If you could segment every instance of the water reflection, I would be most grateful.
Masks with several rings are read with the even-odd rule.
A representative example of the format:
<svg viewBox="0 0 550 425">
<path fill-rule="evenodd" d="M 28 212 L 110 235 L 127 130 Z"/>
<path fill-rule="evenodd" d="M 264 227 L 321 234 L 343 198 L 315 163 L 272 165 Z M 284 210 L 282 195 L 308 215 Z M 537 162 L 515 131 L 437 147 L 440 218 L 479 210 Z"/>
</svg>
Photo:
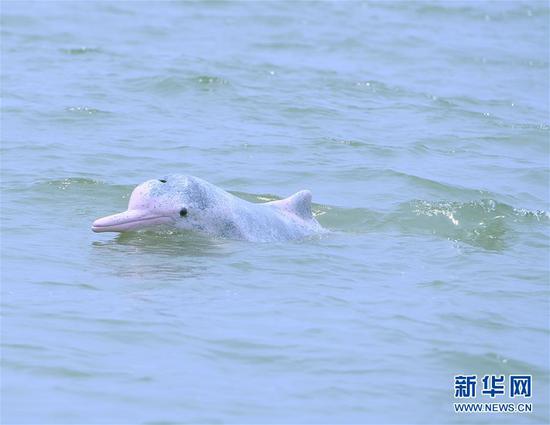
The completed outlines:
<svg viewBox="0 0 550 425">
<path fill-rule="evenodd" d="M 168 230 L 131 232 L 118 234 L 109 240 L 92 242 L 90 252 L 92 263 L 105 272 L 117 277 L 128 278 L 174 280 L 196 277 L 207 273 L 216 267 L 216 261 L 212 260 L 217 257 L 224 257 L 231 254 L 237 247 L 238 243 L 225 240 L 211 238 L 190 232 Z"/>
</svg>

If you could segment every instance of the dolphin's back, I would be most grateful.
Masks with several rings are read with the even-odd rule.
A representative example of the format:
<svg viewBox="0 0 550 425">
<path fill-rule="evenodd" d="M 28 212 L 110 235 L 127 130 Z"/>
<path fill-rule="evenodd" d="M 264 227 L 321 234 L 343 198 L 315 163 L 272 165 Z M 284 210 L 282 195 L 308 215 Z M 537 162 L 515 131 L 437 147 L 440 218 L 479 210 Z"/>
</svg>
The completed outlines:
<svg viewBox="0 0 550 425">
<path fill-rule="evenodd" d="M 284 211 L 292 213 L 301 218 L 305 220 L 309 220 L 313 219 L 311 208 L 312 193 L 308 190 L 302 190 L 284 199 L 275 201 L 268 202 L 268 203 Z"/>
<path fill-rule="evenodd" d="M 253 203 L 236 196 L 211 183 L 197 177 L 188 175 L 176 175 L 170 178 L 180 180 L 185 189 L 192 197 L 194 205 L 200 209 L 205 217 L 205 221 L 199 229 L 216 236 L 227 238 L 261 242 L 291 240 L 299 239 L 317 233 L 323 232 L 323 228 L 312 215 L 311 207 L 312 193 L 308 190 L 302 190 L 284 199 L 263 203 Z"/>
<path fill-rule="evenodd" d="M 238 211 L 236 218 L 242 233 L 242 238 L 251 241 L 277 241 L 298 239 L 322 232 L 323 229 L 311 213 L 311 191 L 303 190 L 285 199 L 257 204 L 240 199 Z"/>
</svg>

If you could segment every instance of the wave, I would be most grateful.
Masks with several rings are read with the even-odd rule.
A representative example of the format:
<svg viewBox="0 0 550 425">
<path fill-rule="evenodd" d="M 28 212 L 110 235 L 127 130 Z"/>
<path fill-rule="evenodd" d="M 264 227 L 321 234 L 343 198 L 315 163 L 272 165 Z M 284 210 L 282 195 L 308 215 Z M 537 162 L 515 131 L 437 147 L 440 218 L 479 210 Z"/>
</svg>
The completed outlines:
<svg viewBox="0 0 550 425">
<path fill-rule="evenodd" d="M 322 224 L 326 227 L 345 232 L 383 232 L 396 231 L 403 234 L 433 236 L 467 244 L 489 250 L 504 250 L 512 241 L 513 235 L 521 230 L 522 226 L 534 226 L 541 225 L 541 231 L 546 231 L 550 216 L 546 211 L 532 211 L 521 208 L 516 208 L 492 199 L 482 199 L 464 202 L 444 201 L 411 200 L 400 204 L 390 213 L 380 213 L 362 208 L 350 209 L 342 209 L 319 205 L 314 208 Z"/>
<path fill-rule="evenodd" d="M 229 81 L 221 77 L 209 75 L 183 76 L 166 74 L 168 75 L 155 75 L 126 80 L 126 85 L 129 90 L 140 92 L 142 91 L 160 94 L 175 94 L 184 92 L 188 90 L 205 90 L 210 91 L 221 87 L 230 85 Z"/>
</svg>

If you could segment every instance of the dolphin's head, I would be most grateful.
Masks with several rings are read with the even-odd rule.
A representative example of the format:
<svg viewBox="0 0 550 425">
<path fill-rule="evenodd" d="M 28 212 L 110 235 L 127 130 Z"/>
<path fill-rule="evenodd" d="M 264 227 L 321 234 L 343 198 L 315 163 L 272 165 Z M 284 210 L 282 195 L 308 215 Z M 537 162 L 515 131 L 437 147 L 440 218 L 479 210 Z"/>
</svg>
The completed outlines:
<svg viewBox="0 0 550 425">
<path fill-rule="evenodd" d="M 92 231 L 97 232 L 120 232 L 136 230 L 158 225 L 169 225 L 184 229 L 202 229 L 203 216 L 213 201 L 208 192 L 207 183 L 194 177 L 179 175 L 173 175 L 157 179 L 149 180 L 136 187 L 133 191 L 126 211 L 97 219 L 92 223 Z"/>
</svg>

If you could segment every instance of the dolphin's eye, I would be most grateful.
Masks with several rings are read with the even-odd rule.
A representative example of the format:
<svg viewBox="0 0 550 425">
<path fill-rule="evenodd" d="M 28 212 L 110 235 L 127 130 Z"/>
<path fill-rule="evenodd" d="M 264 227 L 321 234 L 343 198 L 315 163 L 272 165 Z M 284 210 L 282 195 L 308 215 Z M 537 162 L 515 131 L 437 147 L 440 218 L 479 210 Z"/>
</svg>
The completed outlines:
<svg viewBox="0 0 550 425">
<path fill-rule="evenodd" d="M 162 183 L 166 183 L 168 181 L 164 179 L 160 179 L 158 180 Z"/>
<path fill-rule="evenodd" d="M 185 207 L 183 208 L 179 211 L 179 215 L 182 217 L 186 216 L 188 212 L 186 208 Z"/>
</svg>

